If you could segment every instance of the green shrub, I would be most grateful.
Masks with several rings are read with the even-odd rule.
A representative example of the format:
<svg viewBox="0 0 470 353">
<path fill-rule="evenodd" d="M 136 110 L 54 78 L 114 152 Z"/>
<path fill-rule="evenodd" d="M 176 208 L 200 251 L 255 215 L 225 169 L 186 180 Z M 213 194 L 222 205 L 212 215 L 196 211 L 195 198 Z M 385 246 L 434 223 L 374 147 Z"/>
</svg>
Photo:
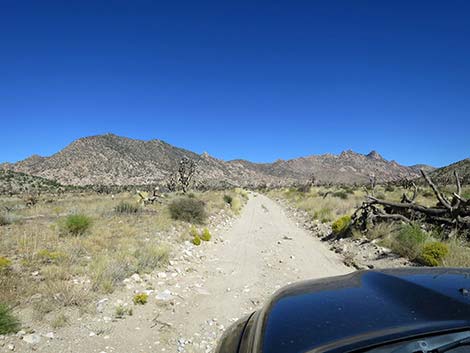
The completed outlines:
<svg viewBox="0 0 470 353">
<path fill-rule="evenodd" d="M 5 304 L 0 303 L 0 333 L 1 335 L 11 333 L 15 333 L 19 331 L 20 325 L 19 321 L 16 319 L 12 313 L 11 308 Z"/>
<path fill-rule="evenodd" d="M 185 197 L 181 197 L 174 200 L 169 204 L 169 209 L 171 217 L 176 220 L 180 220 L 193 223 L 202 224 L 206 220 L 207 216 L 204 202 L 195 198 Z"/>
<path fill-rule="evenodd" d="M 120 213 L 129 214 L 138 213 L 141 209 L 139 205 L 132 203 L 124 201 L 122 201 L 114 208 L 115 212 Z"/>
<path fill-rule="evenodd" d="M 147 303 L 148 299 L 148 294 L 144 293 L 139 293 L 135 295 L 134 294 L 133 300 L 134 304 L 138 304 L 143 305 Z"/>
<path fill-rule="evenodd" d="M 395 187 L 391 185 L 386 185 L 384 190 L 386 191 L 384 192 L 393 192 L 395 191 Z"/>
<path fill-rule="evenodd" d="M 420 254 L 423 246 L 428 237 L 428 236 L 419 226 L 415 224 L 411 225 L 407 224 L 402 226 L 397 235 L 391 244 L 393 251 L 400 255 L 408 258 L 411 260 L 415 260 Z"/>
<path fill-rule="evenodd" d="M 201 239 L 204 241 L 210 241 L 211 237 L 211 233 L 209 232 L 208 228 L 204 228 L 204 229 L 201 235 Z"/>
<path fill-rule="evenodd" d="M 333 221 L 332 228 L 333 234 L 338 235 L 340 235 L 344 233 L 349 229 L 351 222 L 351 216 L 347 215 L 346 215 L 342 217 L 341 217 L 334 222 Z"/>
<path fill-rule="evenodd" d="M 8 270 L 11 265 L 11 260 L 5 257 L 0 256 L 0 272 L 3 271 Z"/>
<path fill-rule="evenodd" d="M 199 235 L 196 235 L 193 239 L 192 241 L 194 245 L 199 246 L 201 243 L 201 237 L 200 239 Z"/>
<path fill-rule="evenodd" d="M 231 205 L 233 200 L 232 196 L 226 194 L 226 195 L 223 196 L 223 198 L 224 202 L 230 205 Z"/>
<path fill-rule="evenodd" d="M 424 245 L 422 249 L 421 253 L 419 257 L 419 262 L 427 266 L 438 266 L 442 264 L 442 261 L 449 252 L 449 249 L 447 245 L 441 242 L 432 242 Z"/>
<path fill-rule="evenodd" d="M 72 235 L 76 236 L 83 235 L 90 227 L 92 223 L 92 222 L 91 218 L 85 215 L 81 214 L 77 214 L 73 215 L 69 215 L 65 220 L 64 227 L 66 232 Z"/>
</svg>

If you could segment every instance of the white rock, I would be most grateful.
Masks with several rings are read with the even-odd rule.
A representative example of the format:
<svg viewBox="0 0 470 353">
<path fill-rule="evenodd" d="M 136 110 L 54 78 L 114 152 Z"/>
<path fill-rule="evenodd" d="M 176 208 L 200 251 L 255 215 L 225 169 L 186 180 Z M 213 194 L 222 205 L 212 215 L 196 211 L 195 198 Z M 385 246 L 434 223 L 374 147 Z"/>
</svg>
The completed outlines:
<svg viewBox="0 0 470 353">
<path fill-rule="evenodd" d="M 159 300 L 164 301 L 168 301 L 174 298 L 173 297 L 172 292 L 167 289 L 163 290 L 165 291 L 160 292 L 156 295 L 156 299 Z"/>
<path fill-rule="evenodd" d="M 157 272 L 157 277 L 160 278 L 167 278 L 167 274 L 164 272 L 159 272 L 158 274 Z"/>
<path fill-rule="evenodd" d="M 134 282 L 142 282 L 142 280 L 139 274 L 136 273 L 132 275 L 131 278 Z"/>
<path fill-rule="evenodd" d="M 99 300 L 96 305 L 96 309 L 98 313 L 102 313 L 103 312 L 106 305 L 109 300 L 108 298 L 104 298 L 100 300 Z"/>
<path fill-rule="evenodd" d="M 7 348 L 11 351 L 14 351 L 15 349 L 15 345 L 13 344 L 8 344 Z"/>
<path fill-rule="evenodd" d="M 55 337 L 53 332 L 49 332 L 42 335 L 42 336 L 49 339 L 54 339 L 54 337 Z"/>
<path fill-rule="evenodd" d="M 37 334 L 30 334 L 23 336 L 23 339 L 26 343 L 31 344 L 36 344 L 40 343 L 41 339 L 41 336 Z"/>
</svg>

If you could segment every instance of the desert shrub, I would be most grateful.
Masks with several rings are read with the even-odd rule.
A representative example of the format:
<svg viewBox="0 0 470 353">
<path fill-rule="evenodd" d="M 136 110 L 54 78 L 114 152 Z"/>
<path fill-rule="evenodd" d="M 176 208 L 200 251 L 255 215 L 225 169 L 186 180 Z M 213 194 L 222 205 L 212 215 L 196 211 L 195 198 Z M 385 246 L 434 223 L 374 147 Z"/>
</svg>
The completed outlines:
<svg viewBox="0 0 470 353">
<path fill-rule="evenodd" d="M 122 201 L 114 208 L 115 212 L 119 213 L 128 214 L 138 213 L 141 209 L 140 209 L 139 205 L 132 203 L 124 201 Z"/>
<path fill-rule="evenodd" d="M 248 196 L 248 192 L 245 190 L 240 188 L 236 188 L 235 191 L 235 193 L 239 195 L 243 198 L 247 199 L 249 198 Z"/>
<path fill-rule="evenodd" d="M 185 197 L 181 197 L 172 201 L 169 205 L 169 211 L 172 218 L 176 220 L 180 220 L 188 222 L 195 223 L 199 224 L 204 223 L 207 217 L 207 213 L 205 209 L 205 203 L 202 201 L 195 198 Z"/>
<path fill-rule="evenodd" d="M 167 263 L 169 259 L 169 248 L 163 245 L 147 244 L 145 246 L 141 246 L 136 250 L 134 255 L 137 261 L 137 271 L 141 273 L 144 272 L 150 272 L 154 269 Z"/>
<path fill-rule="evenodd" d="M 199 235 L 197 235 L 192 239 L 192 243 L 197 246 L 199 246 L 201 243 L 201 239 Z"/>
<path fill-rule="evenodd" d="M 204 229 L 201 234 L 200 238 L 204 241 L 210 241 L 211 237 L 211 233 L 209 232 L 208 228 L 204 228 Z"/>
<path fill-rule="evenodd" d="M 76 214 L 74 215 L 70 215 L 66 217 L 64 224 L 64 230 L 69 234 L 76 236 L 83 235 L 90 227 L 92 223 L 91 218 L 85 215 L 81 214 Z"/>
<path fill-rule="evenodd" d="M 424 245 L 422 249 L 421 253 L 419 257 L 419 262 L 427 266 L 437 266 L 441 265 L 444 258 L 449 253 L 449 249 L 447 245 L 441 242 L 432 242 Z"/>
<path fill-rule="evenodd" d="M 231 207 L 232 211 L 236 214 L 239 214 L 242 208 L 242 202 L 240 198 L 238 197 L 234 197 L 232 201 Z"/>
<path fill-rule="evenodd" d="M 469 200 L 470 198 L 470 189 L 468 189 L 463 191 L 462 191 L 461 195 L 464 199 Z"/>
<path fill-rule="evenodd" d="M 304 184 L 299 186 L 295 189 L 299 192 L 302 193 L 306 193 L 310 192 L 311 188 L 311 185 L 309 184 Z"/>
<path fill-rule="evenodd" d="M 66 326 L 69 320 L 67 316 L 63 313 L 59 313 L 52 319 L 51 323 L 50 323 L 52 328 L 57 329 Z"/>
<path fill-rule="evenodd" d="M 5 304 L 0 303 L 0 334 L 16 333 L 19 329 L 20 328 L 20 324 L 18 320 L 13 314 L 10 307 Z"/>
<path fill-rule="evenodd" d="M 340 191 L 337 191 L 333 193 L 332 192 L 332 196 L 345 200 L 348 199 L 348 194 L 347 192 L 343 190 L 338 190 Z"/>
<path fill-rule="evenodd" d="M 134 295 L 133 300 L 134 304 L 138 304 L 143 305 L 147 303 L 148 299 L 148 294 L 144 293 L 139 293 Z"/>
<path fill-rule="evenodd" d="M 423 246 L 428 237 L 428 235 L 416 224 L 408 224 L 402 226 L 397 235 L 393 240 L 391 244 L 392 250 L 398 254 L 405 257 L 409 258 L 411 260 L 415 260 L 420 254 Z"/>
<path fill-rule="evenodd" d="M 11 218 L 9 216 L 2 214 L 0 214 L 0 226 L 3 226 L 11 224 L 12 222 Z"/>
<path fill-rule="evenodd" d="M 423 197 L 429 198 L 433 198 L 434 197 L 434 193 L 430 190 L 426 190 L 422 193 Z"/>
<path fill-rule="evenodd" d="M 5 257 L 1 257 L 0 255 L 0 273 L 6 271 L 10 268 L 11 264 L 11 260 Z"/>
<path fill-rule="evenodd" d="M 131 316 L 133 315 L 133 311 L 131 307 L 129 307 L 122 305 L 118 305 L 115 309 L 115 315 L 114 313 L 115 318 L 121 319 L 119 318 L 124 318 L 126 315 Z"/>
<path fill-rule="evenodd" d="M 232 204 L 233 198 L 232 196 L 225 194 L 223 197 L 224 202 L 230 205 Z"/>
<path fill-rule="evenodd" d="M 335 235 L 340 235 L 344 233 L 349 229 L 351 222 L 351 216 L 347 215 L 346 215 L 342 217 L 341 217 L 334 222 L 333 222 L 332 226 L 332 230 Z"/>
<path fill-rule="evenodd" d="M 386 197 L 384 193 L 383 192 L 379 192 L 375 194 L 375 197 L 382 200 L 385 199 L 386 199 Z"/>
<path fill-rule="evenodd" d="M 190 228 L 189 232 L 192 237 L 200 236 L 199 235 L 199 233 L 197 229 L 193 224 Z"/>
</svg>

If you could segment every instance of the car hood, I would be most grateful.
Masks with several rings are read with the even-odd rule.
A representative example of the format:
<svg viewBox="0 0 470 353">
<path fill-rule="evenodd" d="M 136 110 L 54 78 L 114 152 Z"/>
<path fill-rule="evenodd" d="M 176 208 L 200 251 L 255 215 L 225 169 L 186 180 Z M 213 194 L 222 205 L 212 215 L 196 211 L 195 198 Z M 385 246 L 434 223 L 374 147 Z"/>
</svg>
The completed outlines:
<svg viewBox="0 0 470 353">
<path fill-rule="evenodd" d="M 360 271 L 348 275 L 298 283 L 281 289 L 259 313 L 254 344 L 257 352 L 268 353 L 335 352 L 343 352 L 374 345 L 380 342 L 432 332 L 470 327 L 470 269 L 415 269 L 411 268 L 376 271 Z"/>
</svg>

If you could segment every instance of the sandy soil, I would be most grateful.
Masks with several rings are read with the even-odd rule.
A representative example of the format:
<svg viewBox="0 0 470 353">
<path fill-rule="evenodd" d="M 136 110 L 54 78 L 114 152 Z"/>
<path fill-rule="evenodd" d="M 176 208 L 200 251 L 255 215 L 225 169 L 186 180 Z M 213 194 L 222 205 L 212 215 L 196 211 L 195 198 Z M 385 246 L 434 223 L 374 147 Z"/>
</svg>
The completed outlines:
<svg viewBox="0 0 470 353">
<path fill-rule="evenodd" d="M 102 300 L 98 314 L 71 322 L 68 326 L 53 332 L 53 338 L 46 337 L 48 332 L 35 332 L 40 341 L 34 344 L 28 343 L 20 337 L 6 341 L 0 351 L 10 351 L 13 345 L 16 352 L 42 351 L 47 352 L 182 352 L 194 353 L 212 352 L 223 330 L 234 321 L 260 307 L 277 289 L 294 281 L 342 274 L 352 271 L 342 263 L 340 256 L 328 250 L 328 245 L 313 237 L 287 217 L 281 206 L 264 196 L 252 194 L 241 214 L 229 228 L 219 234 L 214 234 L 212 240 L 197 247 L 189 243 L 181 245 L 180 253 L 166 271 L 127 280 L 125 289 Z M 133 315 L 118 319 L 114 319 L 115 307 L 120 304 L 133 308 Z M 132 305 L 132 295 L 144 290 L 150 295 L 146 305 Z"/>
</svg>

